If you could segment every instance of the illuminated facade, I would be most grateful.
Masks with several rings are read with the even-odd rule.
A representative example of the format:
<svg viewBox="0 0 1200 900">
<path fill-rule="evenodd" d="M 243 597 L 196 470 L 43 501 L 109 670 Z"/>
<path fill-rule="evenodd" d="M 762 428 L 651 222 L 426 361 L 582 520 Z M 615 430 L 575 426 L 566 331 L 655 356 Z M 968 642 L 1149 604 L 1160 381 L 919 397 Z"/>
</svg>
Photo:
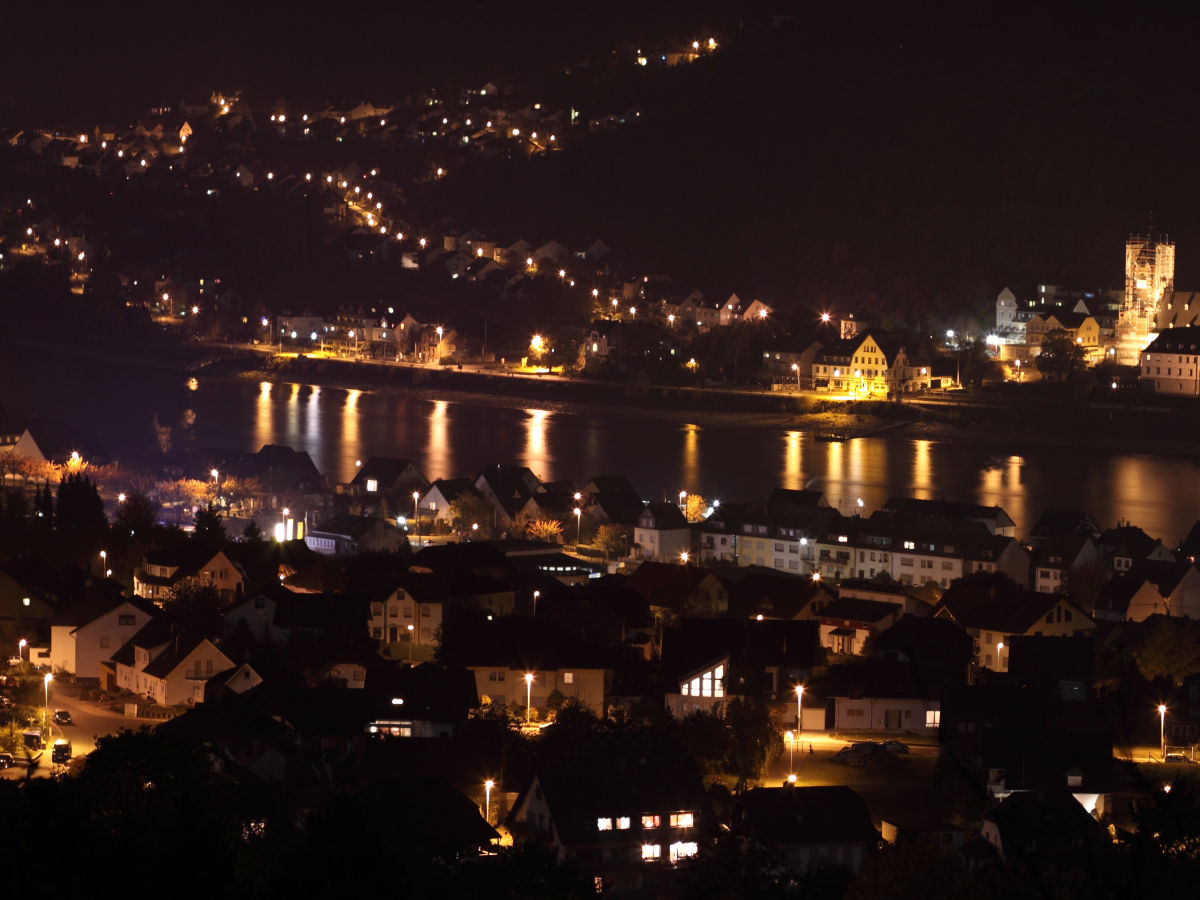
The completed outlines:
<svg viewBox="0 0 1200 900">
<path fill-rule="evenodd" d="M 1161 304 L 1174 290 L 1175 244 L 1164 237 L 1160 240 L 1150 236 L 1133 235 L 1127 240 L 1125 271 L 1126 278 L 1124 298 L 1119 313 L 1116 334 L 1117 363 L 1124 365 L 1139 365 L 1139 353 L 1157 337 L 1156 326 Z"/>
</svg>

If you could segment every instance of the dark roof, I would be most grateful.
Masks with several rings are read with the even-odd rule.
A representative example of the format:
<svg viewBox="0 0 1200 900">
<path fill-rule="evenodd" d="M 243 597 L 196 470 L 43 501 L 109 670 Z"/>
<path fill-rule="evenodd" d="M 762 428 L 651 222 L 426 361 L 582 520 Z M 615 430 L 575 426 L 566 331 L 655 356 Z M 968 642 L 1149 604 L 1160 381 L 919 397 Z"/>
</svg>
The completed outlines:
<svg viewBox="0 0 1200 900">
<path fill-rule="evenodd" d="M 1095 652 L 1092 638 L 1085 636 L 1036 636 L 1014 635 L 1010 641 L 1009 674 L 1019 684 L 1053 687 L 1055 681 L 1064 680 L 1091 682 L 1095 667 Z"/>
<path fill-rule="evenodd" d="M 760 614 L 774 618 L 794 618 L 807 603 L 819 592 L 833 598 L 833 591 L 820 582 L 814 582 L 811 577 L 792 575 L 761 567 L 747 568 L 741 578 L 729 582 L 728 593 L 729 597 L 728 612 L 731 617 L 749 618 Z"/>
<path fill-rule="evenodd" d="M 448 503 L 452 503 L 463 495 L 479 495 L 473 481 L 467 478 L 456 478 L 454 479 L 439 479 L 432 482 L 431 489 L 437 489 Z"/>
<path fill-rule="evenodd" d="M 113 662 L 131 666 L 135 663 L 135 648 L 148 649 L 158 647 L 170 641 L 177 631 L 178 624 L 165 617 L 151 620 L 134 634 L 112 657 Z"/>
<path fill-rule="evenodd" d="M 597 832 L 597 818 L 627 816 L 635 819 L 643 813 L 686 811 L 698 813 L 696 826 L 701 827 L 711 808 L 695 763 L 688 757 L 660 757 L 645 755 L 620 755 L 610 759 L 593 759 L 587 770 L 587 777 L 580 777 L 579 767 L 568 764 L 546 764 L 538 767 L 535 773 L 561 839 L 568 845 L 601 843 L 606 838 L 612 841 L 642 840 L 640 830 Z"/>
<path fill-rule="evenodd" d="M 856 598 L 840 598 L 820 610 L 818 614 L 822 619 L 836 619 L 872 623 L 877 622 L 891 615 L 898 615 L 902 609 L 901 605 L 880 601 Z"/>
<path fill-rule="evenodd" d="M 892 497 L 884 504 L 884 509 L 930 517 L 942 517 L 961 520 L 996 521 L 1007 527 L 1015 524 L 1004 510 L 997 506 L 985 506 L 960 502 L 901 497 Z"/>
<path fill-rule="evenodd" d="M 755 788 L 743 795 L 740 801 L 744 826 L 762 841 L 771 845 L 863 842 L 874 843 L 880 838 L 874 827 L 863 798 L 848 787 L 839 786 Z"/>
<path fill-rule="evenodd" d="M 406 476 L 415 483 L 419 482 L 423 486 L 428 483 L 412 461 L 408 459 L 381 457 L 371 457 L 364 462 L 350 483 L 354 485 L 365 485 L 368 480 L 375 480 L 383 491 L 390 490 Z"/>
<path fill-rule="evenodd" d="M 156 607 L 136 597 L 105 597 L 93 598 L 74 605 L 59 613 L 52 621 L 52 625 L 80 627 L 94 621 L 109 612 L 124 604 L 129 604 L 152 617 L 161 616 L 161 611 Z"/>
<path fill-rule="evenodd" d="M 157 678 L 165 678 L 192 652 L 207 639 L 200 635 L 177 637 L 175 641 L 165 649 L 145 667 L 144 672 L 149 676 Z"/>
<path fill-rule="evenodd" d="M 315 528 L 311 529 L 310 534 L 322 533 L 348 537 L 357 540 L 368 534 L 379 524 L 380 520 L 373 517 L 340 513 L 324 520 Z"/>
<path fill-rule="evenodd" d="M 1071 602 L 1064 594 L 1046 594 L 1030 591 L 1019 587 L 1006 577 L 988 572 L 961 578 L 951 585 L 943 595 L 936 614 L 946 613 L 962 628 L 984 629 L 1008 635 L 1023 634 L 1060 602 Z M 1076 612 L 1081 618 L 1080 628 L 1091 622 L 1081 609 Z"/>
<path fill-rule="evenodd" d="M 1171 328 L 1164 331 L 1152 342 L 1145 348 L 1144 353 L 1200 353 L 1200 327 L 1194 326 L 1188 326 L 1179 328 Z"/>
<path fill-rule="evenodd" d="M 641 516 L 649 515 L 654 520 L 654 530 L 668 530 L 685 529 L 689 526 L 684 516 L 676 504 L 669 502 L 651 502 L 646 505 Z"/>
<path fill-rule="evenodd" d="M 723 657 L 729 656 L 731 672 L 726 680 L 730 694 L 752 693 L 767 687 L 759 682 L 766 667 L 777 666 L 779 683 L 806 677 L 812 670 L 819 656 L 819 623 L 811 620 L 684 619 L 678 627 L 663 629 L 661 670 L 664 683 L 672 684 Z"/>
</svg>

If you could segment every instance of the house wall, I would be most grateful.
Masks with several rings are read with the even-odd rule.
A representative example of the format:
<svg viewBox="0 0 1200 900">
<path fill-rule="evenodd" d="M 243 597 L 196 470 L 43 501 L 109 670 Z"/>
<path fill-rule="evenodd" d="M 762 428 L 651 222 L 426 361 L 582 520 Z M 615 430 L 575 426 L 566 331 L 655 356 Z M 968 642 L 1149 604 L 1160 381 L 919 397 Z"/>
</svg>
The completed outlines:
<svg viewBox="0 0 1200 900">
<path fill-rule="evenodd" d="M 534 670 L 535 678 L 529 693 L 534 708 L 544 708 L 550 694 L 557 689 L 565 698 L 577 699 L 599 715 L 604 715 L 612 676 L 611 671 L 603 669 L 563 669 L 556 670 Z M 525 670 L 500 667 L 470 666 L 476 678 L 477 692 L 481 699 L 486 696 L 509 707 L 525 708 L 526 702 Z"/>
<path fill-rule="evenodd" d="M 847 867 L 856 874 L 861 870 L 865 844 L 859 843 L 824 843 L 819 844 L 788 845 L 785 849 L 789 864 L 798 871 L 830 865 L 839 865 Z"/>
<path fill-rule="evenodd" d="M 162 707 L 204 702 L 204 683 L 215 674 L 233 667 L 233 662 L 208 641 L 203 641 L 163 678 L 147 676 L 147 695 Z"/>
<path fill-rule="evenodd" d="M 640 547 L 640 555 L 643 560 L 661 562 L 678 563 L 681 559 L 681 553 L 691 551 L 691 533 L 689 529 L 660 530 L 634 527 L 634 543 Z"/>
<path fill-rule="evenodd" d="M 74 669 L 62 667 L 64 671 L 73 672 L 77 677 L 98 678 L 100 673 L 100 663 L 108 659 L 142 627 L 150 621 L 150 615 L 127 603 L 108 612 L 92 622 L 75 629 L 74 640 Z M 52 661 L 57 656 L 52 643 Z M 63 653 L 64 662 L 69 654 Z"/>
<path fill-rule="evenodd" d="M 1200 396 L 1200 356 L 1174 353 L 1143 353 L 1141 355 L 1141 383 L 1153 392 L 1181 396 Z"/>
<path fill-rule="evenodd" d="M 907 731 L 937 733 L 937 716 L 931 717 L 927 714 L 940 708 L 938 703 L 914 698 L 868 698 L 854 699 L 835 696 L 833 729 L 837 731 L 882 731 L 903 732 Z"/>
</svg>

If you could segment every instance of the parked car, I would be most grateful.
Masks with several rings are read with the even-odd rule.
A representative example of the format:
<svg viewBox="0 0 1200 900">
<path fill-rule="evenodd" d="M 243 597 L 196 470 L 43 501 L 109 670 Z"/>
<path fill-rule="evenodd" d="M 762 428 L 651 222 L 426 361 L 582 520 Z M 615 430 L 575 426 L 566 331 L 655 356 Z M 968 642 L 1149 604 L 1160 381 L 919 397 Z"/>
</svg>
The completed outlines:
<svg viewBox="0 0 1200 900">
<path fill-rule="evenodd" d="M 23 743 L 26 748 L 32 750 L 42 750 L 45 746 L 45 741 L 40 731 L 29 730 L 23 733 Z"/>
<path fill-rule="evenodd" d="M 57 739 L 54 744 L 52 750 L 52 761 L 55 763 L 67 763 L 72 757 L 72 746 L 70 741 L 65 739 Z"/>
<path fill-rule="evenodd" d="M 892 739 L 884 741 L 881 746 L 887 752 L 898 755 L 909 754 L 909 746 L 900 741 Z"/>
<path fill-rule="evenodd" d="M 56 724 L 63 725 L 72 725 L 74 724 L 69 710 L 61 709 L 55 709 L 53 716 L 53 720 Z"/>
<path fill-rule="evenodd" d="M 4 769 L 12 767 L 16 764 L 13 755 L 10 753 L 4 752 L 0 752 L 0 769 Z"/>
</svg>

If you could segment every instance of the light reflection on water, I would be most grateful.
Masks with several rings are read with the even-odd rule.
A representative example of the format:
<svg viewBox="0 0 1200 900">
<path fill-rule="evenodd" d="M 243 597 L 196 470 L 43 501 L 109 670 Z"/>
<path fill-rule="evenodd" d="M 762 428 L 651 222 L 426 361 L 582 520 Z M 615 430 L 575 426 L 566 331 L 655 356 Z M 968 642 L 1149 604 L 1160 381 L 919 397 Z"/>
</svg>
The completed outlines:
<svg viewBox="0 0 1200 900">
<path fill-rule="evenodd" d="M 78 377 L 14 358 L 0 363 L 0 402 L 16 412 L 49 409 L 79 425 L 93 427 L 112 454 L 134 466 L 151 457 L 158 447 L 154 421 L 172 427 L 171 446 L 256 451 L 265 444 L 283 444 L 306 452 L 332 483 L 350 481 L 356 457 L 390 456 L 411 458 L 431 478 L 471 475 L 495 462 L 526 464 L 543 479 L 584 481 L 598 474 L 625 474 L 646 500 L 674 498 L 681 490 L 724 501 L 764 498 L 773 486 L 820 489 L 830 503 L 850 513 L 861 496 L 868 514 L 892 496 L 913 496 L 1002 506 L 1014 518 L 1020 535 L 1048 507 L 1088 510 L 1104 528 L 1126 518 L 1171 545 L 1185 535 L 1199 514 L 1200 464 L 1196 459 L 1098 452 L 1089 448 L 1029 447 L 1021 454 L 973 444 L 880 438 L 816 443 L 810 433 L 787 427 L 700 425 L 606 410 L 526 409 L 518 405 L 427 400 L 408 395 L 206 377 L 193 386 L 183 377 L 170 381 L 123 370 L 92 372 L 96 396 L 120 397 L 120 403 L 98 404 L 78 388 Z"/>
</svg>

